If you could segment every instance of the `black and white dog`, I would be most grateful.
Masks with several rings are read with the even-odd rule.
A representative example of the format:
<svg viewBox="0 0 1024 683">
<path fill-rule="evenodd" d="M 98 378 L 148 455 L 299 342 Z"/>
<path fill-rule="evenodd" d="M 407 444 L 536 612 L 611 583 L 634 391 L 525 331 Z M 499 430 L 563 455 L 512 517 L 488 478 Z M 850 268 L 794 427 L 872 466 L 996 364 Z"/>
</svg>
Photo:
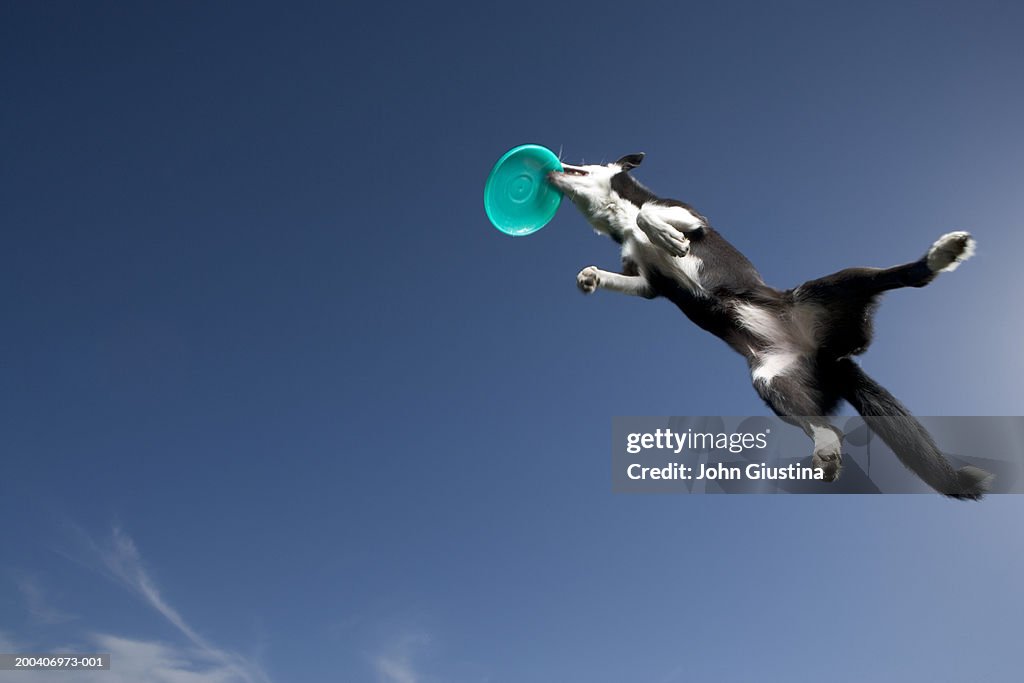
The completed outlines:
<svg viewBox="0 0 1024 683">
<path fill-rule="evenodd" d="M 633 153 L 607 165 L 563 165 L 564 171 L 549 173 L 549 181 L 569 198 L 597 231 L 621 245 L 622 273 L 612 273 L 590 266 L 578 273 L 577 285 L 587 295 L 600 288 L 648 298 L 665 297 L 677 305 L 694 323 L 720 338 L 747 359 L 755 390 L 776 414 L 803 429 L 814 442 L 812 461 L 830 482 L 840 474 L 842 433 L 824 416 L 834 413 L 840 400 L 848 401 L 908 468 L 938 492 L 957 498 L 978 499 L 985 493 L 992 477 L 975 466 L 955 470 L 917 420 L 891 394 L 865 374 L 850 357 L 865 352 L 872 338 L 872 315 L 883 292 L 900 287 L 924 287 L 941 272 L 950 271 L 972 255 L 975 242 L 967 232 L 953 232 L 940 237 L 920 260 L 889 268 L 850 268 L 782 292 L 767 285 L 750 261 L 712 228 L 705 217 L 684 202 L 659 197 L 628 174 L 645 156 Z"/>
</svg>

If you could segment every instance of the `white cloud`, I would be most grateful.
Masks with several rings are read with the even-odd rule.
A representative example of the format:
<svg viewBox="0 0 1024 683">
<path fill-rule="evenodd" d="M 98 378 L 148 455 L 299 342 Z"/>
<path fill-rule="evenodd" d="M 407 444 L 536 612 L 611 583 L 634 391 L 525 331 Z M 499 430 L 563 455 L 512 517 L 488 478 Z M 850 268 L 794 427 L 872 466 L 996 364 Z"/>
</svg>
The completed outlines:
<svg viewBox="0 0 1024 683">
<path fill-rule="evenodd" d="M 72 679 L 77 683 L 247 683 L 255 679 L 195 647 L 181 647 L 153 641 L 134 640 L 105 634 L 93 634 L 83 644 L 44 649 L 53 652 L 99 652 L 111 654 L 111 668 L 107 670 L 82 671 L 73 673 L 66 671 L 34 671 L 28 675 L 34 683 L 66 683 Z M 39 648 L 13 642 L 0 634 L 0 647 L 5 652 L 37 652 Z M 0 683 L 25 683 L 25 671 L 0 671 Z"/>
<path fill-rule="evenodd" d="M 32 620 L 38 624 L 49 625 L 59 624 L 74 620 L 75 616 L 61 611 L 52 606 L 36 577 L 26 575 L 17 580 L 17 586 L 25 601 L 27 609 Z"/>
<path fill-rule="evenodd" d="M 418 677 L 408 662 L 401 660 L 382 656 L 377 658 L 375 662 L 379 680 L 383 683 L 417 683 Z"/>
<path fill-rule="evenodd" d="M 412 664 L 413 655 L 422 650 L 429 644 L 430 639 L 426 634 L 419 632 L 409 632 L 401 637 L 397 638 L 385 649 L 383 654 L 376 656 L 373 661 L 379 683 L 418 683 L 422 678 Z"/>
<path fill-rule="evenodd" d="M 144 567 L 139 553 L 133 541 L 119 528 L 115 527 L 112 531 L 110 542 L 104 546 L 94 546 L 106 570 L 130 590 L 135 593 L 170 622 L 186 637 L 194 644 L 202 649 L 214 649 L 189 626 L 178 612 L 165 601 Z"/>
<path fill-rule="evenodd" d="M 230 663 L 225 663 L 220 655 L 211 657 L 211 653 L 195 648 L 180 648 L 161 643 L 132 640 L 108 635 L 96 635 L 94 639 L 97 650 L 111 653 L 111 670 L 117 674 L 116 681 L 145 681 L 155 683 L 247 683 L 254 679 Z"/>
<path fill-rule="evenodd" d="M 112 666 L 122 678 L 110 676 L 114 671 L 94 672 L 96 678 L 81 679 L 90 683 L 94 680 L 115 683 L 126 681 L 153 683 L 271 683 L 270 679 L 257 663 L 217 646 L 199 634 L 163 596 L 149 573 L 133 540 L 118 527 L 114 527 L 109 538 L 100 544 L 79 528 L 77 533 L 91 556 L 82 564 L 95 567 L 136 595 L 174 626 L 187 641 L 186 646 L 131 639 L 105 634 L 90 635 L 91 647 L 78 647 L 71 651 L 112 652 Z M 48 647 L 44 651 L 54 651 Z"/>
</svg>

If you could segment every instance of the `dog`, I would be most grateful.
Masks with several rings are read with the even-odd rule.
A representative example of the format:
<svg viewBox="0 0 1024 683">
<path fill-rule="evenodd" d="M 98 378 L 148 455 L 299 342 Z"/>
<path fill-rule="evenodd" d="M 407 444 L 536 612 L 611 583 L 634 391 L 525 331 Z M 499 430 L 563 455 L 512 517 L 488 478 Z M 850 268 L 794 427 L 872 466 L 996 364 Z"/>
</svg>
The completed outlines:
<svg viewBox="0 0 1024 683">
<path fill-rule="evenodd" d="M 953 468 L 921 424 L 890 393 L 866 374 L 851 357 L 864 353 L 873 335 L 872 318 L 883 292 L 904 287 L 923 287 L 972 256 L 976 242 L 968 232 L 952 232 L 941 236 L 919 260 L 889 268 L 849 268 L 784 291 L 768 286 L 750 261 L 711 227 L 707 219 L 686 202 L 659 197 L 629 174 L 645 159 L 641 152 L 604 165 L 569 165 L 548 174 L 547 180 L 573 202 L 594 229 L 621 245 L 622 272 L 616 273 L 589 266 L 577 274 L 577 286 L 585 295 L 604 289 L 649 299 L 663 297 L 674 303 L 695 324 L 718 337 L 746 359 L 755 390 L 776 415 L 802 429 L 813 441 L 812 466 L 820 468 L 826 481 L 838 478 L 842 463 L 841 442 L 843 435 L 828 419 L 843 399 L 852 405 L 905 465 L 937 492 L 959 499 L 981 499 L 994 477 L 977 467 Z"/>
</svg>

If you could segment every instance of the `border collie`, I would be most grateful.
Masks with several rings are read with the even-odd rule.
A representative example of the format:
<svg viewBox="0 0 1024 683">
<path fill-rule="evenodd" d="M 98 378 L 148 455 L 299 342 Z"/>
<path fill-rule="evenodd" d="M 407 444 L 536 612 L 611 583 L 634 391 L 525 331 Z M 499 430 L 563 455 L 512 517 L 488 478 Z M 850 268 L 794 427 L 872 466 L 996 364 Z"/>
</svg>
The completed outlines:
<svg viewBox="0 0 1024 683">
<path fill-rule="evenodd" d="M 921 259 L 891 268 L 849 268 L 784 291 L 767 286 L 751 262 L 710 226 L 706 218 L 685 202 L 658 197 L 629 174 L 645 157 L 639 152 L 605 165 L 563 165 L 563 171 L 549 173 L 549 181 L 572 200 L 596 231 L 621 244 L 622 272 L 614 273 L 589 266 L 578 273 L 577 285 L 586 295 L 601 288 L 646 298 L 664 297 L 676 304 L 690 320 L 724 341 L 747 360 L 756 392 L 777 415 L 802 429 L 814 441 L 812 462 L 830 482 L 840 474 L 842 433 L 825 417 L 834 413 L 841 399 L 848 401 L 908 468 L 939 493 L 962 499 L 980 499 L 993 479 L 986 471 L 970 466 L 955 470 L 920 423 L 889 392 L 865 374 L 851 357 L 865 352 L 872 338 L 872 317 L 883 292 L 900 287 L 924 287 L 942 272 L 951 271 L 973 254 L 975 242 L 967 232 L 954 232 L 941 236 Z"/>
</svg>

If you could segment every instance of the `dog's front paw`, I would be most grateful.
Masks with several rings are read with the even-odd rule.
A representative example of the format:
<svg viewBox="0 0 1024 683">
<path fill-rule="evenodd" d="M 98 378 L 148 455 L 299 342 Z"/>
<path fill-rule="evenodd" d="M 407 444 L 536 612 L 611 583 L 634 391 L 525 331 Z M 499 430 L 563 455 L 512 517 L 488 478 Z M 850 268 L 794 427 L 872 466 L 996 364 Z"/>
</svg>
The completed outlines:
<svg viewBox="0 0 1024 683">
<path fill-rule="evenodd" d="M 690 247 L 690 243 L 688 238 L 680 232 L 665 230 L 652 233 L 651 238 L 656 245 L 674 257 L 679 258 L 685 257 L 689 253 Z"/>
<path fill-rule="evenodd" d="M 975 241 L 968 232 L 961 231 L 949 233 L 940 237 L 933 245 L 926 256 L 928 267 L 933 273 L 948 272 L 956 269 L 959 264 L 972 256 L 975 249 Z"/>
<path fill-rule="evenodd" d="M 690 240 L 684 236 L 682 239 L 672 243 L 671 248 L 671 252 L 675 257 L 680 258 L 687 256 L 690 250 Z"/>
<path fill-rule="evenodd" d="M 579 272 L 577 276 L 577 287 L 585 294 L 589 294 L 595 292 L 599 285 L 599 270 L 593 266 L 588 266 Z"/>
<path fill-rule="evenodd" d="M 700 221 L 689 211 L 679 207 L 666 207 L 648 203 L 639 212 L 636 219 L 637 225 L 652 244 L 672 256 L 678 258 L 684 257 L 689 253 L 690 243 L 684 230 L 700 227 Z"/>
</svg>

